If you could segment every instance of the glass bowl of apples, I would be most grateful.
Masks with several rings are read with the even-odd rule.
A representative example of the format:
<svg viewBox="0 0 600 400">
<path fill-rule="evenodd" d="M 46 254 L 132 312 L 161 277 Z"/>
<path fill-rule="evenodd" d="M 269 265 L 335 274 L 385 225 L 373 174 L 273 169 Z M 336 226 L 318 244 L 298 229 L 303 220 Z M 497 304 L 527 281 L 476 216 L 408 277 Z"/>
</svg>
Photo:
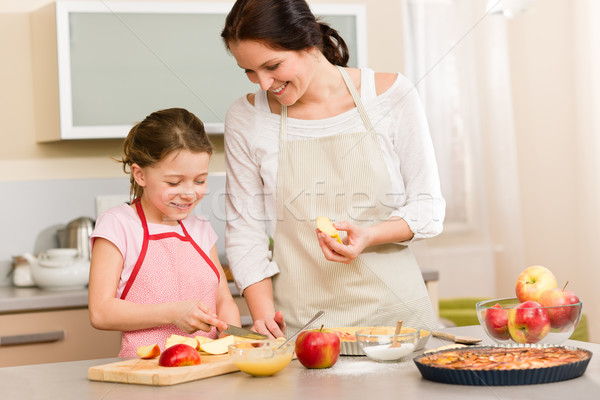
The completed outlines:
<svg viewBox="0 0 600 400">
<path fill-rule="evenodd" d="M 290 342 L 282 346 L 285 338 L 269 340 L 242 341 L 229 346 L 229 353 L 231 361 L 242 371 L 254 376 L 271 376 L 287 367 L 292 359 L 294 351 L 294 343 Z"/>
<path fill-rule="evenodd" d="M 572 335 L 580 320 L 582 312 L 582 302 L 574 295 L 569 297 L 572 292 L 557 290 L 552 290 L 540 297 L 539 302 L 533 301 L 526 301 L 522 302 L 517 298 L 504 298 L 481 301 L 476 304 L 476 311 L 480 324 L 488 336 L 498 344 L 538 344 L 559 345 L 565 342 Z"/>
</svg>

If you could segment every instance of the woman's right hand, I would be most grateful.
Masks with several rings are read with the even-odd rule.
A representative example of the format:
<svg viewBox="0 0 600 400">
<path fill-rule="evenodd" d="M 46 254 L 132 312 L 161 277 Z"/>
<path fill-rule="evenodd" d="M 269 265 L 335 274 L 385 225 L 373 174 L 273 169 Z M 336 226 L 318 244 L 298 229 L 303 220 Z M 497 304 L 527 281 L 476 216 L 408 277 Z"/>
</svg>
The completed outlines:
<svg viewBox="0 0 600 400">
<path fill-rule="evenodd" d="M 282 311 L 277 311 L 272 318 L 259 319 L 255 321 L 252 330 L 266 335 L 270 337 L 270 338 L 285 337 L 286 327 Z"/>
<path fill-rule="evenodd" d="M 200 330 L 207 332 L 214 326 L 220 331 L 227 329 L 228 325 L 224 322 L 218 319 L 216 314 L 211 311 L 210 308 L 201 302 L 196 300 L 191 300 L 174 303 L 173 313 L 174 317 L 173 323 L 180 329 L 186 333 L 190 334 Z"/>
</svg>

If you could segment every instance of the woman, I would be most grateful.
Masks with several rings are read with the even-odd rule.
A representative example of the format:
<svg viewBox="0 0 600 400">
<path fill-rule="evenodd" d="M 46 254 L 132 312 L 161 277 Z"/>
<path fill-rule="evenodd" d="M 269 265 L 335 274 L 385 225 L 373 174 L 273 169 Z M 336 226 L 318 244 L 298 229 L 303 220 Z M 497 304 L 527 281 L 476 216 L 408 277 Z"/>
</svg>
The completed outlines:
<svg viewBox="0 0 600 400">
<path fill-rule="evenodd" d="M 318 310 L 325 310 L 324 323 L 328 326 L 394 325 L 401 318 L 407 326 L 430 328 L 436 326 L 433 310 L 418 266 L 407 245 L 410 241 L 435 236 L 442 231 L 445 203 L 440 193 L 436 162 L 424 114 L 413 86 L 401 74 L 375 73 L 369 69 L 347 68 L 348 47 L 334 29 L 317 21 L 304 0 L 237 0 L 227 18 L 222 36 L 228 49 L 250 80 L 262 89 L 239 99 L 228 110 L 225 125 L 225 144 L 228 180 L 226 247 L 231 270 L 247 302 L 254 321 L 253 330 L 276 337 L 285 335 L 286 326 L 293 333 Z M 317 216 L 329 216 L 344 236 L 342 244 L 314 228 Z M 269 252 L 269 233 L 273 238 L 273 252 Z"/>
</svg>

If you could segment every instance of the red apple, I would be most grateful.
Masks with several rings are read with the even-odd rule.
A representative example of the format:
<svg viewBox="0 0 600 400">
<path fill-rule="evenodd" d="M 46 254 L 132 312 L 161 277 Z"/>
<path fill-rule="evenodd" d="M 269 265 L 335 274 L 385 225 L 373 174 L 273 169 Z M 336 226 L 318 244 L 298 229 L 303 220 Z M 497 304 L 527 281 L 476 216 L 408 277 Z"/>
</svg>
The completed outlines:
<svg viewBox="0 0 600 400">
<path fill-rule="evenodd" d="M 573 323 L 577 320 L 579 313 L 579 307 L 568 305 L 576 304 L 580 302 L 579 298 L 571 291 L 563 289 L 554 288 L 546 291 L 540 296 L 540 304 L 544 307 L 554 307 L 548 309 L 552 329 L 553 328 L 560 329 Z"/>
<path fill-rule="evenodd" d="M 159 358 L 158 365 L 165 367 L 173 367 L 197 365 L 201 363 L 200 355 L 197 350 L 186 344 L 180 343 L 172 346 L 163 351 Z"/>
<path fill-rule="evenodd" d="M 295 350 L 298 360 L 307 368 L 328 368 L 334 365 L 338 360 L 340 352 L 340 339 L 334 331 L 321 328 L 320 329 L 308 330 L 300 333 L 296 341 Z"/>
<path fill-rule="evenodd" d="M 554 273 L 542 266 L 531 266 L 522 271 L 517 280 L 516 285 L 516 295 L 520 302 L 531 301 L 539 301 L 539 298 L 544 291 L 558 287 Z"/>
<path fill-rule="evenodd" d="M 508 329 L 508 318 L 507 311 L 501 307 L 500 303 L 496 303 L 493 307 L 487 310 L 485 316 L 485 321 L 488 332 L 495 338 L 502 340 L 506 340 L 510 339 L 510 335 Z"/>
<path fill-rule="evenodd" d="M 540 303 L 533 301 L 527 301 L 508 311 L 508 328 L 511 338 L 518 343 L 537 343 L 547 335 L 550 330 L 550 318 L 547 310 L 541 307 Z"/>
</svg>

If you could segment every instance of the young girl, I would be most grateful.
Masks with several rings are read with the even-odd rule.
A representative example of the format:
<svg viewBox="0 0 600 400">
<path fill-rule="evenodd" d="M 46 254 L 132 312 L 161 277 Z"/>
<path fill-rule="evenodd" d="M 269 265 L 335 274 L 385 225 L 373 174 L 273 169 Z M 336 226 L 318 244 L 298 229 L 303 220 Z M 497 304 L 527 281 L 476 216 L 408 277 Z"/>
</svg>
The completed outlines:
<svg viewBox="0 0 600 400">
<path fill-rule="evenodd" d="M 231 295 L 215 246 L 217 237 L 208 220 L 190 214 L 206 193 L 206 183 L 209 162 L 213 147 L 205 132 L 202 122 L 191 113 L 183 109 L 175 108 L 154 112 L 132 128 L 124 142 L 122 162 L 124 171 L 130 174 L 133 203 L 116 206 L 99 216 L 92 237 L 92 255 L 89 288 L 89 305 L 91 324 L 98 329 L 123 331 L 120 357 L 133 356 L 140 345 L 158 344 L 163 351 L 166 340 L 172 334 L 191 336 L 199 335 L 216 338 L 219 330 L 227 329 L 227 323 L 240 324 L 239 311 Z"/>
</svg>

